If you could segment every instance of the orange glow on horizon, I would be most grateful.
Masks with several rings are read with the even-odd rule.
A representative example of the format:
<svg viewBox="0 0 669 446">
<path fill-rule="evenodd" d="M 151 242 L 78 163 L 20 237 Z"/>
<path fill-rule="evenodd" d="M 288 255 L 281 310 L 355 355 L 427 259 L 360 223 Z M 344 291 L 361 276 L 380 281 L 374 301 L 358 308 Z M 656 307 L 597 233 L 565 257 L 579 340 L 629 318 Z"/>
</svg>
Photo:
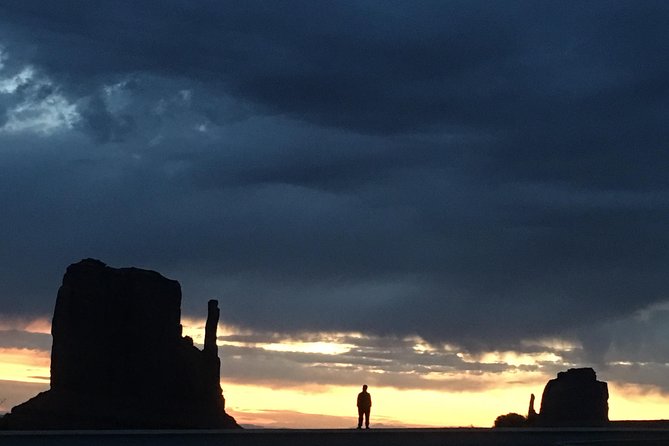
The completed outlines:
<svg viewBox="0 0 669 446">
<path fill-rule="evenodd" d="M 314 336 L 319 340 L 311 341 L 306 341 L 292 338 L 278 334 L 272 335 L 275 339 L 271 342 L 251 342 L 229 341 L 220 338 L 233 335 L 252 335 L 254 332 L 219 323 L 217 329 L 218 345 L 258 348 L 269 351 L 305 353 L 315 353 L 329 355 L 336 355 L 348 352 L 356 346 L 339 341 L 345 336 L 354 337 L 361 337 L 357 332 L 352 335 L 342 333 L 319 333 Z M 202 345 L 204 341 L 204 330 L 206 321 L 204 319 L 182 318 L 183 335 L 191 337 L 196 344 Z"/>
<path fill-rule="evenodd" d="M 45 351 L 39 350 L 8 348 L 0 348 L 0 380 L 41 383 L 49 382 L 50 378 L 50 353 Z"/>
<path fill-rule="evenodd" d="M 511 412 L 526 414 L 531 392 L 537 396 L 536 409 L 538 411 L 545 382 L 553 378 L 542 371 L 541 363 L 550 362 L 561 364 L 559 353 L 543 352 L 528 354 L 504 351 L 471 356 L 462 354 L 461 358 L 468 362 L 497 363 L 535 366 L 496 373 L 471 370 L 425 373 L 416 384 L 431 388 L 399 388 L 375 385 L 373 377 L 397 373 L 379 368 L 368 370 L 370 388 L 373 398 L 372 423 L 377 426 L 414 427 L 418 426 L 441 427 L 469 426 L 490 427 L 497 416 Z M 266 427 L 317 428 L 351 428 L 357 421 L 355 398 L 360 390 L 358 386 L 311 384 L 296 387 L 295 383 L 282 382 L 278 377 L 271 382 L 254 381 L 246 376 L 223 377 L 222 385 L 229 412 L 242 424 L 253 424 Z M 50 351 L 16 348 L 0 348 L 0 399 L 12 389 L 14 395 L 25 396 L 21 402 L 33 397 L 36 384 L 48 385 L 50 373 Z M 634 385 L 609 381 L 610 420 L 669 419 L 669 396 L 654 387 Z M 265 336 L 266 342 L 236 342 L 220 340 L 219 344 L 236 345 L 276 352 L 301 352 L 335 355 L 355 349 L 355 339 L 370 339 L 361 334 L 341 333 L 308 333 L 303 340 L 279 334 Z M 21 330 L 33 333 L 49 333 L 51 328 L 48 320 L 42 318 L 35 320 L 0 320 L 0 330 Z M 204 320 L 183 318 L 184 334 L 192 337 L 196 343 L 201 343 L 204 333 Z M 418 337 L 411 337 L 409 347 L 420 354 L 431 354 L 439 351 L 439 347 L 431 346 Z M 220 324 L 218 333 L 222 336 L 247 336 L 251 339 L 263 339 L 251 332 Z M 16 383 L 34 383 L 19 390 Z M 319 364 L 337 367 L 337 362 Z M 222 362 L 231 359 L 222 356 Z M 338 373 L 347 373 L 340 368 Z"/>
<path fill-rule="evenodd" d="M 46 318 L 29 319 L 17 318 L 2 318 L 0 315 L 0 331 L 8 331 L 12 330 L 28 332 L 28 333 L 51 334 L 51 321 Z"/>
<path fill-rule="evenodd" d="M 538 399 L 535 407 L 538 412 L 543 386 L 511 386 L 500 383 L 498 387 L 482 391 L 468 392 L 458 392 L 380 387 L 370 387 L 373 399 L 372 424 L 399 427 L 491 427 L 497 416 L 511 412 L 527 415 L 530 394 L 534 393 Z M 233 384 L 222 382 L 229 412 L 242 424 L 260 424 L 266 427 L 315 428 L 350 428 L 357 422 L 355 398 L 360 389 L 352 386 L 329 386 L 313 387 L 309 390 L 290 388 L 278 389 L 249 384 Z M 638 386 L 609 383 L 609 419 L 614 420 L 652 420 L 669 418 L 669 396 Z"/>
<path fill-rule="evenodd" d="M 51 335 L 51 321 L 45 318 L 40 318 L 31 321 L 25 326 L 25 332 L 46 334 Z"/>
<path fill-rule="evenodd" d="M 669 419 L 669 395 L 661 393 L 656 387 L 625 384 L 613 382 L 609 382 L 609 418 L 612 420 L 646 420 Z"/>
<path fill-rule="evenodd" d="M 267 344 L 259 344 L 260 348 L 271 351 L 284 352 L 317 353 L 328 355 L 335 355 L 349 352 L 349 351 L 356 346 L 349 344 L 344 344 L 332 342 L 294 342 L 269 343 Z"/>
<path fill-rule="evenodd" d="M 520 354 L 513 351 L 495 351 L 491 352 L 487 352 L 477 355 L 459 354 L 460 357 L 467 362 L 479 362 L 483 364 L 506 364 L 514 366 L 529 365 L 535 365 L 540 362 L 546 363 L 548 362 L 557 363 L 562 361 L 561 357 L 552 352 L 526 353 Z"/>
<path fill-rule="evenodd" d="M 190 337 L 194 342 L 196 344 L 203 345 L 204 343 L 205 328 L 206 320 L 199 318 L 194 318 L 182 316 L 181 320 L 182 330 L 182 335 Z M 241 328 L 225 324 L 219 322 L 217 329 L 217 337 L 235 335 L 252 334 L 252 332 L 247 330 L 242 330 Z"/>
<path fill-rule="evenodd" d="M 534 389 L 523 386 L 491 389 L 484 392 L 448 392 L 432 390 L 406 389 L 370 386 L 373 402 L 371 424 L 398 427 L 490 427 L 498 415 L 510 412 L 526 413 L 530 394 Z M 357 422 L 356 397 L 361 388 L 350 386 L 323 386 L 317 390 L 307 391 L 289 388 L 283 389 L 273 389 L 252 385 L 222 383 L 229 411 L 242 424 L 255 424 L 259 419 L 268 420 L 262 415 L 268 411 L 274 418 L 275 427 L 288 425 L 297 428 L 316 428 L 324 426 L 311 424 L 321 420 L 310 415 L 326 415 L 329 428 L 350 428 Z"/>
</svg>

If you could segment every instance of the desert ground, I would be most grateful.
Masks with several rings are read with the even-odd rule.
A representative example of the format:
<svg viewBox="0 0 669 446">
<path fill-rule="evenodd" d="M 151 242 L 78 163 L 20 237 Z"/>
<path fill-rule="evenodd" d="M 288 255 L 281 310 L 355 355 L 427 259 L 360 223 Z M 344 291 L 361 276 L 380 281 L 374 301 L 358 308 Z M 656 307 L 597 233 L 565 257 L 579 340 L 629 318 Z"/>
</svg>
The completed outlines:
<svg viewBox="0 0 669 446">
<path fill-rule="evenodd" d="M 390 429 L 350 430 L 262 430 L 224 431 L 77 431 L 41 432 L 0 432 L 0 444 L 8 446 L 73 446 L 93 444 L 103 446 L 122 445 L 126 446 L 153 445 L 167 446 L 172 445 L 204 446 L 210 445 L 287 446 L 305 445 L 336 446 L 381 446 L 406 445 L 429 446 L 533 446 L 570 445 L 629 446 L 633 445 L 656 446 L 669 444 L 669 429 L 495 429 L 448 428 L 444 429 Z"/>
</svg>

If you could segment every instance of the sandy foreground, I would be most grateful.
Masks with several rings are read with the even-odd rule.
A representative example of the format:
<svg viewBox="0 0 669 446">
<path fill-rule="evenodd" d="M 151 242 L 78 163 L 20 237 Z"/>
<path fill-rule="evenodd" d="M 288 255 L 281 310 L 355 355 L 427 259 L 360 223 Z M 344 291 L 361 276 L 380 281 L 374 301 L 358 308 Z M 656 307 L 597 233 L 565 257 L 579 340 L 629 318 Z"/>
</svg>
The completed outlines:
<svg viewBox="0 0 669 446">
<path fill-rule="evenodd" d="M 14 446 L 99 445 L 103 446 L 122 445 L 126 446 L 143 445 L 184 445 L 191 446 L 220 445 L 285 446 L 317 445 L 321 446 L 350 445 L 380 446 L 385 445 L 452 446 L 519 446 L 568 445 L 629 446 L 633 445 L 650 446 L 669 446 L 669 429 L 496 429 L 447 428 L 443 429 L 385 429 L 355 430 L 260 430 L 228 431 L 211 430 L 199 431 L 102 431 L 0 432 L 0 446 Z"/>
</svg>

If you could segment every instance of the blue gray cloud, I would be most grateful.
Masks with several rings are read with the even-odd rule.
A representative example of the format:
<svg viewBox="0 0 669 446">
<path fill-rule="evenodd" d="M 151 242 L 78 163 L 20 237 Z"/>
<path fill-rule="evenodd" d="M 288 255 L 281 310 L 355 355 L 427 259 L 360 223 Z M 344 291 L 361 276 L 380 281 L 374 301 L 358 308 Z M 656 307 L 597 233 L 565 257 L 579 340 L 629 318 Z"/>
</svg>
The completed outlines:
<svg viewBox="0 0 669 446">
<path fill-rule="evenodd" d="M 533 2 L 252 2 L 101 2 L 67 1 L 52 3 L 6 0 L 0 7 L 0 43 L 3 57 L 0 72 L 0 205 L 2 309 L 6 314 L 50 314 L 65 265 L 84 257 L 98 257 L 114 266 L 136 265 L 158 270 L 183 283 L 185 312 L 199 315 L 208 297 L 219 297 L 225 320 L 241 326 L 277 331 L 352 330 L 384 335 L 419 335 L 432 342 L 454 342 L 470 350 L 518 348 L 524 338 L 579 336 L 589 345 L 589 328 L 632 317 L 639 310 L 667 300 L 668 218 L 666 105 L 669 93 L 669 8 L 662 2 L 603 2 L 544 4 Z M 592 361 L 604 354 L 610 343 L 592 343 Z M 27 68 L 34 73 L 25 81 L 15 77 Z"/>
</svg>

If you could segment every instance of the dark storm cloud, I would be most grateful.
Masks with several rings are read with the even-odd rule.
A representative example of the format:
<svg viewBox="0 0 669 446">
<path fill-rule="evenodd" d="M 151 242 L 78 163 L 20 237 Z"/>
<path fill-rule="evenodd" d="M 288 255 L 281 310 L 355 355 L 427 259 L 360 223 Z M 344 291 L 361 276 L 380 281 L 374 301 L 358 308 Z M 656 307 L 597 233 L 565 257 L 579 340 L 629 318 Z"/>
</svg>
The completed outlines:
<svg viewBox="0 0 669 446">
<path fill-rule="evenodd" d="M 663 2 L 631 2 L 566 4 L 449 2 L 237 2 L 5 2 L 0 7 L 0 42 L 7 57 L 0 79 L 8 79 L 28 65 L 40 74 L 16 91 L 0 92 L 0 122 L 31 119 L 36 129 L 56 96 L 62 109 L 76 106 L 76 123 L 47 115 L 61 129 L 46 136 L 36 131 L 4 131 L 0 136 L 3 247 L 2 256 L 3 303 L 8 312 L 49 314 L 59 277 L 67 264 L 82 257 L 98 257 L 114 266 L 133 265 L 154 268 L 183 283 L 185 312 L 199 314 L 207 297 L 220 296 L 225 319 L 242 326 L 286 332 L 308 330 L 350 330 L 389 335 L 419 334 L 432 343 L 453 342 L 472 350 L 521 348 L 518 341 L 528 337 L 586 336 L 583 328 L 627 317 L 639 309 L 667 299 L 667 163 L 669 72 L 669 10 Z"/>
<path fill-rule="evenodd" d="M 471 101 L 461 89 L 461 82 L 474 86 L 479 71 L 491 70 L 516 49 L 516 32 L 504 21 L 514 14 L 503 8 L 467 8 L 462 4 L 442 5 L 425 3 L 417 6 L 403 3 L 351 2 L 336 4 L 304 2 L 277 4 L 271 2 L 245 3 L 202 3 L 172 2 L 156 7 L 154 3 L 117 2 L 92 5 L 81 2 L 67 2 L 46 7 L 38 2 L 9 2 L 3 9 L 12 31 L 22 34 L 28 28 L 42 38 L 37 45 L 30 46 L 45 65 L 55 72 L 87 79 L 121 72 L 156 71 L 167 74 L 191 76 L 228 85 L 230 89 L 274 111 L 298 115 L 302 118 L 384 132 L 429 124 L 446 114 L 454 116 L 457 106 L 466 106 L 468 114 L 475 115 Z"/>
<path fill-rule="evenodd" d="M 132 117 L 125 115 L 116 118 L 108 109 L 107 106 L 99 96 L 94 96 L 89 99 L 80 105 L 79 110 L 83 117 L 83 121 L 82 125 L 83 129 L 92 135 L 96 141 L 104 143 L 113 141 L 118 142 L 122 142 L 125 135 L 133 130 L 134 124 Z"/>
</svg>

